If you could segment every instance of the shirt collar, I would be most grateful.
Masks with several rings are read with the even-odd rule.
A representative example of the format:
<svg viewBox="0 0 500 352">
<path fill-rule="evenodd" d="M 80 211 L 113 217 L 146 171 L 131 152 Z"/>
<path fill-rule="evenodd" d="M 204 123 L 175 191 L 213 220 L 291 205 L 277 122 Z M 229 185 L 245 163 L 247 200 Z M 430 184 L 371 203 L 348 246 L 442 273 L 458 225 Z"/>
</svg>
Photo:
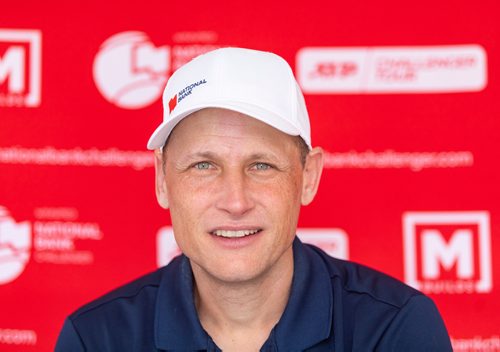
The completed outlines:
<svg viewBox="0 0 500 352">
<path fill-rule="evenodd" d="M 328 338 L 332 332 L 333 294 L 330 275 L 320 257 L 310 247 L 303 245 L 297 237 L 293 243 L 294 257 L 294 274 L 290 296 L 287 306 L 275 330 L 276 343 L 279 350 L 290 350 L 291 346 L 296 350 L 304 350 Z"/>
<path fill-rule="evenodd" d="M 303 350 L 316 344 L 329 337 L 332 332 L 333 295 L 330 276 L 322 262 L 311 248 L 303 245 L 297 237 L 293 242 L 294 261 L 294 273 L 289 301 L 281 318 L 274 330 L 275 342 L 279 350 L 289 350 L 292 345 L 295 350 Z M 155 339 L 157 348 L 167 350 L 200 350 L 207 349 L 210 338 L 201 325 L 195 308 L 193 292 L 193 278 L 189 260 L 183 254 L 166 267 L 160 285 L 156 305 L 155 328 Z"/>
<path fill-rule="evenodd" d="M 159 288 L 156 305 L 155 326 L 155 336 L 156 348 L 166 350 L 207 350 L 209 337 L 201 325 L 195 307 L 193 291 L 193 278 L 190 264 L 188 258 L 182 255 L 170 263 L 165 269 Z"/>
</svg>

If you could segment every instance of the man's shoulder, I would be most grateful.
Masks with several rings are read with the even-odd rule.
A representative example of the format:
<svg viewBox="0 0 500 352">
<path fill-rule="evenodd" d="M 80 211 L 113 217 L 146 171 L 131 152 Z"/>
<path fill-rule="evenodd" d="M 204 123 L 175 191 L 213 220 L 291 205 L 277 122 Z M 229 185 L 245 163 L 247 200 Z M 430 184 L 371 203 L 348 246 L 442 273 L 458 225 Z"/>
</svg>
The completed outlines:
<svg viewBox="0 0 500 352">
<path fill-rule="evenodd" d="M 333 326 L 337 328 L 336 345 L 340 350 L 364 351 L 369 350 L 414 351 L 451 351 L 451 344 L 443 321 L 433 301 L 422 293 L 399 280 L 381 272 L 360 264 L 331 257 L 320 249 L 311 245 L 306 245 L 306 253 L 328 273 L 331 283 L 333 298 Z"/>
<path fill-rule="evenodd" d="M 389 275 L 359 263 L 354 262 L 331 257 L 322 250 L 312 245 L 307 245 L 308 249 L 316 253 L 324 262 L 331 279 L 335 284 L 336 287 L 342 289 L 344 296 L 363 297 L 374 302 L 399 308 L 405 305 L 412 297 L 419 296 L 424 296 L 421 292 L 407 285 L 401 281 Z"/>
<path fill-rule="evenodd" d="M 166 282 L 175 281 L 175 277 L 178 273 L 184 257 L 180 256 L 171 261 L 168 265 L 141 277 L 110 292 L 91 302 L 86 304 L 71 314 L 65 322 L 58 339 L 56 351 L 85 351 L 112 350 L 127 351 L 152 350 L 154 346 L 155 321 L 158 309 L 158 299 L 161 289 Z"/>
<path fill-rule="evenodd" d="M 167 276 L 175 270 L 180 258 L 175 258 L 169 265 L 144 275 L 111 291 L 96 299 L 84 305 L 78 309 L 68 317 L 72 320 L 86 320 L 86 316 L 92 316 L 92 320 L 97 315 L 106 315 L 107 313 L 121 311 L 133 314 L 136 310 L 139 311 L 147 307 L 153 309 L 156 301 L 157 292 L 163 277 Z"/>
</svg>

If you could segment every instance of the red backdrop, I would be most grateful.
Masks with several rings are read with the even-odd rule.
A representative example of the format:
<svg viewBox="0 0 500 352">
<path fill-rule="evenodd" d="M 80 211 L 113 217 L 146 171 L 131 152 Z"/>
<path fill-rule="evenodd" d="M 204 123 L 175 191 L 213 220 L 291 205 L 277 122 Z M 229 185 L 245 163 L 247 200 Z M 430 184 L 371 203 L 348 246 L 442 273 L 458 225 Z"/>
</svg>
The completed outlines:
<svg viewBox="0 0 500 352">
<path fill-rule="evenodd" d="M 457 351 L 500 351 L 500 262 L 499 149 L 500 44 L 499 5 L 494 1 L 420 1 L 415 3 L 387 2 L 304 2 L 293 6 L 288 2 L 253 1 L 245 4 L 195 1 L 116 2 L 90 1 L 83 3 L 5 2 L 0 12 L 0 351 L 51 351 L 65 316 L 82 304 L 167 262 L 177 251 L 172 240 L 169 214 L 160 209 L 154 197 L 152 153 L 145 150 L 147 139 L 162 117 L 160 94 L 170 72 L 196 55 L 219 46 L 240 46 L 277 52 L 291 64 L 304 90 L 312 125 L 313 145 L 322 145 L 327 152 L 326 167 L 316 201 L 302 210 L 299 233 L 304 240 L 318 244 L 335 255 L 375 267 L 427 292 L 436 302 L 444 318 Z"/>
</svg>

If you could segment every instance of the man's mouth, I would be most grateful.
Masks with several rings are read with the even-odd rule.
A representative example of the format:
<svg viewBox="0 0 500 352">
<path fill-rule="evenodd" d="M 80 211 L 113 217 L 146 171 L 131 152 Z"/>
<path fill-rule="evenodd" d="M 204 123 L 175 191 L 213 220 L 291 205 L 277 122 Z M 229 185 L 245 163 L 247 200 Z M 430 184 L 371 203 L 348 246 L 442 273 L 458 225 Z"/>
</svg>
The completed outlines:
<svg viewBox="0 0 500 352">
<path fill-rule="evenodd" d="M 246 229 L 244 230 L 215 230 L 210 233 L 212 234 L 220 237 L 231 238 L 238 238 L 256 234 L 257 233 L 261 231 L 261 229 Z"/>
</svg>

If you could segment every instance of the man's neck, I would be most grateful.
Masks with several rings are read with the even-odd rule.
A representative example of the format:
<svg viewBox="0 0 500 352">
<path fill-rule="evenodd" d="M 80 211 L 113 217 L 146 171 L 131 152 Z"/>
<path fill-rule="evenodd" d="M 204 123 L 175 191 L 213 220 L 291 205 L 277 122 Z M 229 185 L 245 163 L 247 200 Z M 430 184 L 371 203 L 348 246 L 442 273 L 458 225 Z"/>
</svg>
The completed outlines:
<svg viewBox="0 0 500 352">
<path fill-rule="evenodd" d="M 192 265 L 195 279 L 195 302 L 199 317 L 202 325 L 219 347 L 226 351 L 235 350 L 239 351 L 252 350 L 259 350 L 282 315 L 288 301 L 293 275 L 293 252 L 284 254 L 275 267 L 258 277 L 247 282 L 229 283 L 217 280 L 195 265 Z"/>
</svg>

